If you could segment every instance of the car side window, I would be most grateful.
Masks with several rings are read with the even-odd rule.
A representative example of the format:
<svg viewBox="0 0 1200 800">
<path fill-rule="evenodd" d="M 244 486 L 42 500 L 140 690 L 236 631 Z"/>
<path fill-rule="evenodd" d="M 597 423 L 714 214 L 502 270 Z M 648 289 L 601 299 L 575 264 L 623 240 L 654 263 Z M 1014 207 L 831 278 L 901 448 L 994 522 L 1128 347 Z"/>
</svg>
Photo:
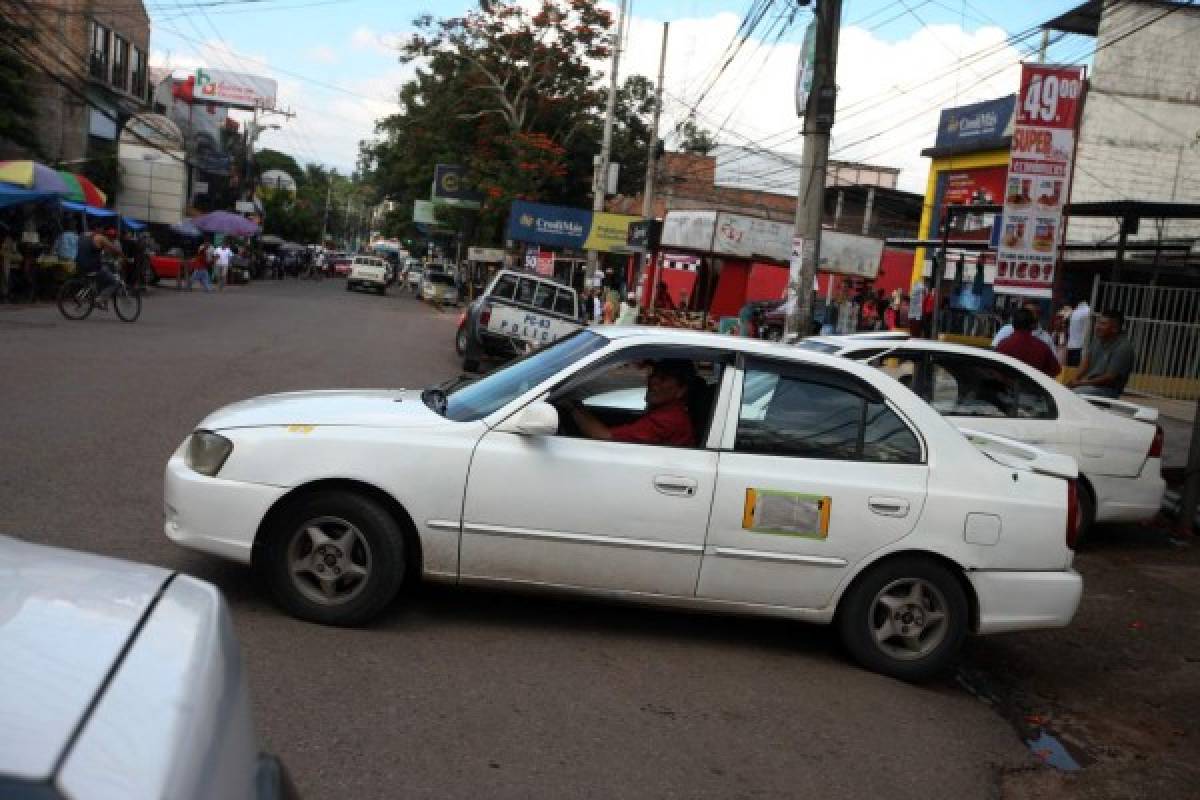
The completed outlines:
<svg viewBox="0 0 1200 800">
<path fill-rule="evenodd" d="M 885 404 L 858 392 L 836 380 L 826 381 L 819 375 L 807 376 L 789 371 L 761 367 L 747 369 L 744 374 L 742 398 L 734 449 L 743 453 L 825 459 L 902 463 L 920 463 L 921 449 L 916 434 Z"/>
<path fill-rule="evenodd" d="M 521 304 L 532 305 L 535 293 L 538 287 L 538 282 L 528 278 L 522 278 L 518 285 L 515 296 L 515 301 Z"/>
<path fill-rule="evenodd" d="M 537 308 L 548 311 L 553 311 L 554 297 L 556 293 L 556 287 L 552 284 L 542 283 L 537 286 L 536 291 L 534 295 L 533 304 Z"/>
<path fill-rule="evenodd" d="M 571 317 L 575 317 L 575 298 L 574 293 L 566 289 L 559 288 L 554 302 L 554 309 L 556 313 Z"/>
<path fill-rule="evenodd" d="M 694 438 L 693 447 L 704 447 L 712 421 L 713 411 L 726 366 L 732 357 L 726 353 L 705 349 L 649 347 L 623 351 L 619 357 L 595 366 L 556 389 L 551 396 L 551 403 L 560 398 L 571 398 L 599 420 L 611 428 L 637 422 L 648 410 L 647 399 L 648 378 L 656 361 L 665 358 L 690 361 L 695 372 L 689 383 L 685 403 Z M 560 435 L 571 437 L 583 436 L 574 424 L 560 414 Z"/>
<path fill-rule="evenodd" d="M 1031 379 L 1006 365 L 985 359 L 936 353 L 931 355 L 931 381 L 929 403 L 941 414 L 951 416 L 1002 418 L 1051 419 L 1056 417 L 1056 409 L 1051 397 Z"/>
</svg>

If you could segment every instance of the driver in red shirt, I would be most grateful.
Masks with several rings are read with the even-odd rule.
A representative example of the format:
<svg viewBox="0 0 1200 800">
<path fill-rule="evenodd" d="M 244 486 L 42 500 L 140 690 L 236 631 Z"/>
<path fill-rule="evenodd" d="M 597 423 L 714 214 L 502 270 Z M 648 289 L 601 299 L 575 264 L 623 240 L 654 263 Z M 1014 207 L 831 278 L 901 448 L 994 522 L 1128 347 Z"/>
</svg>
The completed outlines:
<svg viewBox="0 0 1200 800">
<path fill-rule="evenodd" d="M 672 445 L 688 447 L 695 446 L 695 435 L 687 404 L 688 390 L 696 374 L 692 362 L 680 359 L 665 359 L 655 363 L 647 380 L 646 401 L 647 411 L 637 420 L 628 424 L 610 427 L 576 404 L 570 406 L 569 411 L 580 431 L 589 438 L 642 444 Z"/>
</svg>

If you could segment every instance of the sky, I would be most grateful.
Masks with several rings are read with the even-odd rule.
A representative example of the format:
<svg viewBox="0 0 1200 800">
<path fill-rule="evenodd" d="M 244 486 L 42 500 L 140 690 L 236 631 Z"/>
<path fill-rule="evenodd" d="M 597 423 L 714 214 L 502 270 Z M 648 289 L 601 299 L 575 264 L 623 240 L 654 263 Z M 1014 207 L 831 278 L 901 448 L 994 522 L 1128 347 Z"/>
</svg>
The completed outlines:
<svg viewBox="0 0 1200 800">
<path fill-rule="evenodd" d="M 289 153 L 302 163 L 317 162 L 348 172 L 355 167 L 359 141 L 374 136 L 374 121 L 398 110 L 393 99 L 413 68 L 398 63 L 395 45 L 412 31 L 412 20 L 419 15 L 451 16 L 475 4 L 454 0 L 146 0 L 152 22 L 151 65 L 184 68 L 202 65 L 269 76 L 279 82 L 279 106 L 296 114 L 260 136 L 259 145 Z M 1041 36 L 1031 28 L 1079 4 L 1082 0 L 1010 0 L 1002 5 L 984 0 L 844 0 L 837 66 L 838 107 L 830 157 L 901 168 L 900 188 L 923 193 L 928 165 L 919 150 L 932 144 L 940 109 L 1012 93 L 1017 87 L 1020 60 L 1033 57 Z M 663 21 L 670 25 L 661 133 L 670 147 L 675 126 L 692 116 L 723 144 L 762 147 L 799 156 L 801 147 L 793 101 L 796 65 L 810 9 L 800 7 L 782 35 L 749 39 L 722 72 L 719 67 L 752 0 L 630 0 L 629 34 L 618 71 L 621 79 L 636 73 L 656 77 Z M 1051 43 L 1048 61 L 1077 64 L 1087 59 L 1094 42 L 1074 34 Z M 784 9 L 788 0 L 776 0 L 775 8 Z M 1027 36 L 1010 44 L 1013 34 Z"/>
</svg>

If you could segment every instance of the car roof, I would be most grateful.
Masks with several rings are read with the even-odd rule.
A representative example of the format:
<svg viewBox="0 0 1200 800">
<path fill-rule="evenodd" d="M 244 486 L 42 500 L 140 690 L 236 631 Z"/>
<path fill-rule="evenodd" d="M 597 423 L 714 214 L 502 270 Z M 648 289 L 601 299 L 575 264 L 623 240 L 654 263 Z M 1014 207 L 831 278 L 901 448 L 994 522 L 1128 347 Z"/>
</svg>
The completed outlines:
<svg viewBox="0 0 1200 800">
<path fill-rule="evenodd" d="M 801 349 L 789 344 L 704 331 L 646 326 L 607 326 L 593 326 L 588 329 L 615 341 L 643 338 L 652 339 L 655 344 L 676 344 L 689 346 L 722 348 L 767 357 L 824 364 L 843 369 L 847 361 L 839 356 Z"/>
<path fill-rule="evenodd" d="M 7 688 L 0 696 L 0 776 L 37 781 L 48 777 L 145 614 L 172 573 L 161 568 L 45 546 L 0 535 L 0 668 Z"/>
<path fill-rule="evenodd" d="M 541 275 L 517 270 L 503 269 L 496 272 L 497 276 L 504 274 L 509 274 L 521 278 L 527 278 L 545 283 L 550 283 L 563 288 L 575 291 L 574 287 L 554 277 Z"/>
</svg>

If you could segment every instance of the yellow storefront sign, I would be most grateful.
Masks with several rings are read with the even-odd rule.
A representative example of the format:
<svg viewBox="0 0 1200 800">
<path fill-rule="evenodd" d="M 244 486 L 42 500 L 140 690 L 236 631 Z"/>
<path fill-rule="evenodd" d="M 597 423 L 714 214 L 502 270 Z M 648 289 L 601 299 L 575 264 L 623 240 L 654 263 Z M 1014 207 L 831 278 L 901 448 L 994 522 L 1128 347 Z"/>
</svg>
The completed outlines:
<svg viewBox="0 0 1200 800">
<path fill-rule="evenodd" d="M 595 250 L 603 252 L 619 252 L 626 251 L 627 234 L 629 224 L 642 218 L 636 216 L 602 212 L 595 212 L 592 216 L 592 221 L 589 234 L 583 246 L 584 250 Z"/>
</svg>

